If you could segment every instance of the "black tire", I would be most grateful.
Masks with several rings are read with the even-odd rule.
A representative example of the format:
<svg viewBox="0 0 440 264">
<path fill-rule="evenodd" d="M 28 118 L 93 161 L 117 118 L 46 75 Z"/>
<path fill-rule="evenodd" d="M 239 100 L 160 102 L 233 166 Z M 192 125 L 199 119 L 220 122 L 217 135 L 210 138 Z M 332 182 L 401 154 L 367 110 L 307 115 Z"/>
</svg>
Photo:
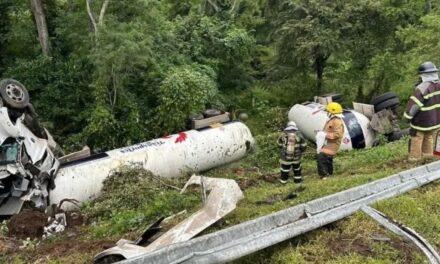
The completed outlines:
<svg viewBox="0 0 440 264">
<path fill-rule="evenodd" d="M 189 119 L 190 121 L 195 120 L 199 120 L 204 119 L 204 115 L 201 113 L 197 113 L 199 114 L 194 114 L 189 116 Z"/>
<path fill-rule="evenodd" d="M 23 109 L 27 107 L 29 103 L 30 97 L 29 99 L 29 94 L 27 90 L 23 84 L 15 80 L 11 79 L 5 79 L 0 82 L 0 94 L 2 98 L 4 103 L 8 106 L 17 109 Z"/>
<path fill-rule="evenodd" d="M 198 114 L 193 114 L 189 116 L 186 124 L 186 127 L 188 130 L 193 129 L 192 125 L 193 121 L 197 120 L 201 120 L 205 118 L 204 117 L 202 113 L 196 113 Z"/>
<path fill-rule="evenodd" d="M 398 106 L 399 104 L 399 100 L 396 96 L 396 98 L 392 98 L 386 101 L 384 101 L 380 103 L 375 105 L 375 111 L 378 112 L 384 109 L 390 108 L 394 108 Z"/>
<path fill-rule="evenodd" d="M 331 97 L 333 102 L 342 102 L 343 98 L 343 95 L 338 93 L 330 93 L 322 95 L 322 97 Z"/>
<path fill-rule="evenodd" d="M 203 114 L 204 117 L 207 118 L 215 116 L 222 114 L 223 113 L 219 110 L 215 109 L 208 109 L 204 111 Z"/>
<path fill-rule="evenodd" d="M 371 104 L 376 105 L 381 103 L 390 99 L 397 98 L 397 95 L 393 92 L 389 92 L 385 93 L 372 99 Z"/>
</svg>

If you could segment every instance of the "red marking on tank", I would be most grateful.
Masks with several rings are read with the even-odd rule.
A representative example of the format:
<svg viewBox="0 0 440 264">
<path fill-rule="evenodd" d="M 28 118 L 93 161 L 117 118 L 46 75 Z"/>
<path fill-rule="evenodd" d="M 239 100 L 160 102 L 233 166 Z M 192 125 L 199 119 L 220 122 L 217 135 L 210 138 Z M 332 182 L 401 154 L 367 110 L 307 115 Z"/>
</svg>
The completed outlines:
<svg viewBox="0 0 440 264">
<path fill-rule="evenodd" d="M 351 140 L 345 137 L 343 140 L 343 142 L 344 144 L 348 144 L 350 141 Z"/>
<path fill-rule="evenodd" d="M 175 141 L 175 143 L 180 143 L 185 141 L 187 137 L 186 133 L 184 132 L 179 132 L 178 136 Z"/>
</svg>

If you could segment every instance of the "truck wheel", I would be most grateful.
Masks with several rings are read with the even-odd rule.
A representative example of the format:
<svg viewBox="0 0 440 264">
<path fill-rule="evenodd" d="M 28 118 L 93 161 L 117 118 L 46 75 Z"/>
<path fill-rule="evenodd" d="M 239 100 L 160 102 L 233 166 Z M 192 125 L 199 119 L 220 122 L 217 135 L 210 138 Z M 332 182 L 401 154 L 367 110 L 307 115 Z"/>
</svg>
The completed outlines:
<svg viewBox="0 0 440 264">
<path fill-rule="evenodd" d="M 209 110 L 205 110 L 203 113 L 204 117 L 207 118 L 215 116 L 222 114 L 223 113 L 219 110 L 215 109 L 207 109 Z"/>
<path fill-rule="evenodd" d="M 374 105 L 376 113 L 384 109 L 390 108 L 394 108 L 398 106 L 399 104 L 399 100 L 396 96 L 396 98 L 392 98 L 390 99 Z"/>
<path fill-rule="evenodd" d="M 343 98 L 343 95 L 338 93 L 328 93 L 321 96 L 324 97 L 331 97 L 333 102 L 340 102 L 338 103 L 342 102 Z"/>
<path fill-rule="evenodd" d="M 202 113 L 198 113 L 196 114 L 190 115 L 189 118 L 190 121 L 195 120 L 199 120 L 204 119 L 204 115 Z"/>
<path fill-rule="evenodd" d="M 29 94 L 27 90 L 23 84 L 15 80 L 11 79 L 5 79 L 0 82 L 0 94 L 5 104 L 10 107 L 18 109 L 22 109 L 27 107 L 29 103 Z"/>
<path fill-rule="evenodd" d="M 386 93 L 385 93 L 372 99 L 371 103 L 372 105 L 376 105 L 381 103 L 390 99 L 397 98 L 397 95 L 393 92 L 388 92 Z"/>
</svg>

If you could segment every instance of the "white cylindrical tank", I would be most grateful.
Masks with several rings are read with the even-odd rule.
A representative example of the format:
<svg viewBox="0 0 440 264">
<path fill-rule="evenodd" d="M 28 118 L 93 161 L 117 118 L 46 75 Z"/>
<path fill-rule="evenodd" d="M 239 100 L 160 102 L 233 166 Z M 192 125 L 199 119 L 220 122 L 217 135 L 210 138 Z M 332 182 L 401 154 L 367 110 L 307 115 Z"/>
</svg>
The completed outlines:
<svg viewBox="0 0 440 264">
<path fill-rule="evenodd" d="M 157 139 L 127 147 L 113 150 L 86 158 L 63 166 L 59 171 L 55 179 L 55 189 L 50 192 L 50 204 L 57 204 L 64 198 L 75 199 L 81 202 L 96 198 L 100 194 L 104 180 L 109 176 L 110 172 L 122 165 L 135 164 L 141 166 L 156 175 L 163 177 L 176 177 L 186 173 L 199 172 L 235 161 L 245 156 L 253 146 L 255 141 L 248 127 L 241 122 L 231 122 L 218 127 L 187 131 L 164 138 Z"/>
<path fill-rule="evenodd" d="M 376 138 L 375 132 L 371 128 L 369 124 L 370 120 L 362 114 L 351 110 L 344 110 L 343 114 L 343 118 L 345 131 L 340 148 L 342 150 L 346 150 L 364 148 L 372 147 Z M 298 128 L 304 135 L 308 139 L 315 142 L 315 137 L 317 132 L 323 130 L 325 124 L 328 119 L 324 105 L 317 103 L 308 103 L 306 104 L 297 104 L 292 107 L 288 115 L 289 120 L 296 122 Z"/>
</svg>

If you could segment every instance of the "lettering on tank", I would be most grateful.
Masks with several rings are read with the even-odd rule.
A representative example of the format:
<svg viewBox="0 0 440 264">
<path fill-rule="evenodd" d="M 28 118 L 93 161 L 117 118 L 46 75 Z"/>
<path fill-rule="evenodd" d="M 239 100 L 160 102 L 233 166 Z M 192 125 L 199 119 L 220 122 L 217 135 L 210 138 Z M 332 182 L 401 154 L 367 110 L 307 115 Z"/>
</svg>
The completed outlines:
<svg viewBox="0 0 440 264">
<path fill-rule="evenodd" d="M 165 144 L 165 142 L 161 140 L 157 140 L 159 141 L 152 141 L 141 143 L 131 146 L 126 147 L 121 149 L 120 150 L 121 153 L 130 153 L 139 150 L 154 146 L 160 146 L 164 144 Z"/>
</svg>

